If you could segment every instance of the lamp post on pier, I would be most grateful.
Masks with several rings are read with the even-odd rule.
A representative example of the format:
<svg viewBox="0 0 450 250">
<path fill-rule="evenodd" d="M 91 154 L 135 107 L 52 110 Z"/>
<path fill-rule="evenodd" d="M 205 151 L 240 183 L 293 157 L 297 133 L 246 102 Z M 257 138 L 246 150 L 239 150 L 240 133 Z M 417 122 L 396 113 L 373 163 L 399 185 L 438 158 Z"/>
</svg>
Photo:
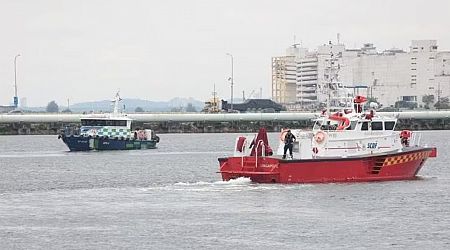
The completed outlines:
<svg viewBox="0 0 450 250">
<path fill-rule="evenodd" d="M 229 78 L 231 87 L 231 91 L 230 106 L 230 110 L 232 113 L 233 109 L 233 93 L 234 77 L 234 59 L 232 54 L 228 53 L 226 53 L 231 59 L 231 77 Z"/>
<path fill-rule="evenodd" d="M 15 92 L 14 101 L 14 105 L 17 110 L 18 107 L 18 103 L 17 86 L 17 58 L 22 55 L 18 54 L 14 57 L 14 80 Z"/>
</svg>

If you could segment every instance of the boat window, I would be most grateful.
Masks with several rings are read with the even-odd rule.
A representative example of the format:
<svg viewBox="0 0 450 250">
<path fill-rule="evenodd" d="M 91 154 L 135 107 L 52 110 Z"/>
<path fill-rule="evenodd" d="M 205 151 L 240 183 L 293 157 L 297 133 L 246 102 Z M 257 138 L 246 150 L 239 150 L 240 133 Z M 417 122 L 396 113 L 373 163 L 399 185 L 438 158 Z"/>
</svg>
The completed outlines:
<svg viewBox="0 0 450 250">
<path fill-rule="evenodd" d="M 106 126 L 107 122 L 107 120 L 101 120 L 89 119 L 85 119 L 87 120 L 82 120 L 81 123 L 82 126 Z"/>
<path fill-rule="evenodd" d="M 328 121 L 325 122 L 327 123 L 322 124 L 320 128 L 323 130 L 336 130 L 336 129 L 338 126 L 338 122 L 336 121 L 332 121 L 328 120 Z"/>
<path fill-rule="evenodd" d="M 362 131 L 367 131 L 368 129 L 368 122 L 363 122 L 361 128 Z"/>
<path fill-rule="evenodd" d="M 351 121 L 350 126 L 347 127 L 346 130 L 354 130 L 356 128 L 357 122 L 358 121 Z"/>
<path fill-rule="evenodd" d="M 377 130 L 383 130 L 382 122 L 373 122 L 372 121 L 371 126 L 372 131 Z"/>
<path fill-rule="evenodd" d="M 126 127 L 127 125 L 127 121 L 125 120 L 99 120 L 91 119 L 87 119 L 85 120 L 81 120 L 81 125 L 84 126 L 121 126 Z"/>
<path fill-rule="evenodd" d="M 315 123 L 314 127 L 312 128 L 315 129 L 320 129 L 321 127 L 322 121 L 317 120 Z"/>
<path fill-rule="evenodd" d="M 385 124 L 385 130 L 394 130 L 395 124 L 395 122 L 393 121 L 386 121 Z"/>
<path fill-rule="evenodd" d="M 106 125 L 106 121 L 104 120 L 94 120 L 96 124 L 93 126 L 105 126 Z"/>
<path fill-rule="evenodd" d="M 92 124 L 92 120 L 81 120 L 82 127 L 83 126 L 92 126 L 93 122 Z"/>
<path fill-rule="evenodd" d="M 127 124 L 126 120 L 116 120 L 115 122 L 115 126 L 127 126 Z"/>
</svg>

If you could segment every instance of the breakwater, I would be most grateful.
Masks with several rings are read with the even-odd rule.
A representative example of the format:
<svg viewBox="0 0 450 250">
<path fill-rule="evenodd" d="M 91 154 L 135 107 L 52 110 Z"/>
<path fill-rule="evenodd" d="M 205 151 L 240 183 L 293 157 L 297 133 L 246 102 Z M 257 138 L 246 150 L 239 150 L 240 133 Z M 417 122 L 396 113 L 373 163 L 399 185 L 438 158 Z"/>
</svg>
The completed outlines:
<svg viewBox="0 0 450 250">
<path fill-rule="evenodd" d="M 262 126 L 266 127 L 268 131 L 275 132 L 280 131 L 282 127 L 299 128 L 311 128 L 314 119 L 319 114 L 311 113 L 250 113 L 228 114 L 204 114 L 196 113 L 182 114 L 167 113 L 163 114 L 129 114 L 127 116 L 133 119 L 133 128 L 149 128 L 154 130 L 158 133 L 216 133 L 255 132 Z M 28 134 L 32 135 L 41 134 L 57 134 L 66 127 L 79 127 L 81 114 L 22 114 L 20 115 L 0 115 L 0 135 L 9 135 Z M 416 130 L 446 130 L 450 129 L 450 111 L 430 111 L 428 112 L 403 112 L 381 113 L 384 115 L 398 117 L 397 130 L 405 129 Z"/>
</svg>

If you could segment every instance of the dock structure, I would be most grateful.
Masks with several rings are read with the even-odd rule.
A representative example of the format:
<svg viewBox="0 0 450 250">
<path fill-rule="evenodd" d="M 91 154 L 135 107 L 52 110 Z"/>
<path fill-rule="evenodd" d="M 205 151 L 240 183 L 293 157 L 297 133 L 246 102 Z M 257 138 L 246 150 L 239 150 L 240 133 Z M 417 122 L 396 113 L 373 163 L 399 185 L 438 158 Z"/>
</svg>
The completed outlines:
<svg viewBox="0 0 450 250">
<path fill-rule="evenodd" d="M 287 112 L 283 113 L 218 113 L 214 114 L 198 113 L 158 113 L 136 114 L 129 114 L 126 116 L 139 122 L 165 122 L 169 121 L 188 122 L 202 122 L 200 121 L 217 122 L 246 121 L 301 121 L 310 120 L 319 117 L 320 113 L 302 113 Z M 81 117 L 86 116 L 83 114 L 51 114 L 44 113 L 40 114 L 4 114 L 0 115 L 0 123 L 14 123 L 21 122 L 42 123 L 63 122 L 74 123 L 79 122 Z M 400 119 L 416 119 L 420 120 L 441 119 L 450 119 L 450 111 L 409 111 L 407 112 L 380 112 L 378 113 L 387 116 L 394 116 Z"/>
<path fill-rule="evenodd" d="M 250 121 L 286 121 L 309 120 L 313 119 L 319 115 L 315 113 L 217 113 L 213 114 L 199 113 L 149 113 L 147 114 L 128 114 L 127 117 L 139 122 L 165 122 L 169 121 L 178 122 L 200 122 L 204 121 L 213 122 Z M 26 114 L 10 115 L 4 114 L 6 115 L 0 115 L 0 123 L 5 123 L 28 122 L 34 123 L 61 122 L 65 122 L 74 123 L 79 122 L 81 117 L 86 116 L 82 114 Z"/>
<path fill-rule="evenodd" d="M 284 127 L 294 127 L 307 128 L 312 124 L 312 120 L 319 116 L 319 113 L 295 113 L 283 112 L 281 113 L 217 113 L 213 114 L 199 113 L 158 113 L 136 114 L 128 114 L 127 116 L 135 121 L 135 127 L 155 129 L 159 133 L 185 133 L 238 132 L 256 132 L 260 126 L 265 126 L 267 130 L 272 132 L 279 131 Z M 0 134 L 56 134 L 62 129 L 68 126 L 79 126 L 80 120 L 85 114 L 28 114 L 4 114 L 0 115 Z M 398 117 L 399 121 L 397 128 L 402 129 L 404 128 L 416 130 L 445 129 L 450 129 L 450 111 L 410 111 L 406 112 L 379 112 L 381 115 Z"/>
</svg>

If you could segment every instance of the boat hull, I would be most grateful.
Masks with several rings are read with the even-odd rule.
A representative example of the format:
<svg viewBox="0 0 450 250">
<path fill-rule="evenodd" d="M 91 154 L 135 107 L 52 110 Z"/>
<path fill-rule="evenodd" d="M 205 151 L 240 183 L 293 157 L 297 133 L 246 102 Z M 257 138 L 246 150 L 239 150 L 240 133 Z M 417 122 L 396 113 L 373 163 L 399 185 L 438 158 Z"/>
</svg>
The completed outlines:
<svg viewBox="0 0 450 250">
<path fill-rule="evenodd" d="M 414 179 L 428 157 L 433 156 L 434 148 L 413 148 L 399 152 L 376 155 L 370 155 L 362 157 L 346 158 L 309 159 L 305 160 L 285 160 L 274 157 L 258 157 L 252 156 L 219 158 L 220 168 L 220 172 L 224 181 L 241 177 L 249 177 L 253 182 L 264 183 L 313 183 L 346 182 L 381 181 Z"/>
<path fill-rule="evenodd" d="M 66 136 L 62 135 L 61 138 L 68 147 L 70 151 L 79 151 L 102 150 L 126 150 L 147 149 L 151 149 L 156 148 L 157 140 L 135 140 L 115 138 L 101 137 L 75 136 Z"/>
</svg>

